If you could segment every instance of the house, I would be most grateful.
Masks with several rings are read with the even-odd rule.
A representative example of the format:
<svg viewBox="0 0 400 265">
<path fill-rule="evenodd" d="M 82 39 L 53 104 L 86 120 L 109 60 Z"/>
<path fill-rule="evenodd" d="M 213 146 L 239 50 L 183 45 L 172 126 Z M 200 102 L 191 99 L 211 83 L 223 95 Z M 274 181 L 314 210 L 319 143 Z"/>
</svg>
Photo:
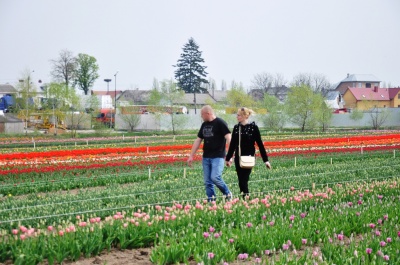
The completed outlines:
<svg viewBox="0 0 400 265">
<path fill-rule="evenodd" d="M 18 93 L 18 91 L 14 88 L 15 87 L 9 84 L 0 84 L 0 97 L 4 96 L 4 95 L 8 94 L 16 96 Z"/>
<path fill-rule="evenodd" d="M 220 102 L 224 102 L 226 101 L 227 91 L 225 90 L 214 90 L 216 89 L 209 91 L 210 96 L 217 102 L 222 103 Z"/>
<path fill-rule="evenodd" d="M 328 91 L 325 97 L 325 102 L 329 108 L 336 110 L 338 109 L 342 109 L 344 104 L 343 99 L 339 91 Z"/>
<path fill-rule="evenodd" d="M 194 109 L 196 104 L 196 108 L 198 109 L 205 105 L 212 104 L 213 104 L 217 102 L 215 98 L 213 98 L 210 94 L 206 93 L 202 94 L 197 93 L 194 95 L 194 93 L 185 93 L 184 96 L 176 101 L 176 105 L 184 105 L 188 107 L 188 109 Z M 194 96 L 196 97 L 196 102 L 194 102 Z"/>
<path fill-rule="evenodd" d="M 371 74 L 347 74 L 347 77 L 340 82 L 334 86 L 334 90 L 339 91 L 341 95 L 345 95 L 344 94 L 349 87 L 354 88 L 370 88 L 379 87 L 381 81 L 378 78 Z"/>
<path fill-rule="evenodd" d="M 119 102 L 123 105 L 133 105 L 131 104 L 138 105 L 148 105 L 151 93 L 151 90 L 142 90 L 137 89 L 133 90 L 124 90 L 118 98 L 118 102 Z"/>
<path fill-rule="evenodd" d="M 283 86 L 275 87 L 271 87 L 267 89 L 269 90 L 259 89 L 251 89 L 249 93 L 250 96 L 256 101 L 263 101 L 264 97 L 265 92 L 266 93 L 272 96 L 275 96 L 281 103 L 285 101 L 287 97 L 287 95 L 290 90 L 290 88 L 284 85 Z"/>
<path fill-rule="evenodd" d="M 400 88 L 380 88 L 376 86 L 372 88 L 356 87 L 350 87 L 344 92 L 343 98 L 345 103 L 344 108 L 355 108 L 361 110 L 367 110 L 373 108 L 395 108 L 400 107 Z"/>
</svg>

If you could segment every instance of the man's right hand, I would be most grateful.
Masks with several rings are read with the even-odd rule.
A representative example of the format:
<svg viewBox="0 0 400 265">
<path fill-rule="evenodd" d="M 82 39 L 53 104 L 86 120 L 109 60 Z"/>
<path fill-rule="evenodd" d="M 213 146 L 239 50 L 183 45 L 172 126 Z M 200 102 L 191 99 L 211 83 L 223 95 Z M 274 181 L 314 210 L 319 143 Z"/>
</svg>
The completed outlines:
<svg viewBox="0 0 400 265">
<path fill-rule="evenodd" d="M 192 165 L 193 159 L 194 158 L 190 156 L 187 161 L 188 166 L 191 167 Z"/>
</svg>

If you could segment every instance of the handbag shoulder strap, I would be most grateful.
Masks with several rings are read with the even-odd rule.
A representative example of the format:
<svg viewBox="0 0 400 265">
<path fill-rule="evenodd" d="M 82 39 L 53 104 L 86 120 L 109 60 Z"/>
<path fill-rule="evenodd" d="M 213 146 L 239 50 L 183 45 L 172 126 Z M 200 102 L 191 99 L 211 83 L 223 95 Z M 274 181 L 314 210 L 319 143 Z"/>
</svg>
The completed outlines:
<svg viewBox="0 0 400 265">
<path fill-rule="evenodd" d="M 239 158 L 241 155 L 241 146 L 240 148 L 241 140 L 241 128 L 240 123 L 238 124 L 239 130 L 239 145 L 238 143 L 239 151 Z"/>
</svg>

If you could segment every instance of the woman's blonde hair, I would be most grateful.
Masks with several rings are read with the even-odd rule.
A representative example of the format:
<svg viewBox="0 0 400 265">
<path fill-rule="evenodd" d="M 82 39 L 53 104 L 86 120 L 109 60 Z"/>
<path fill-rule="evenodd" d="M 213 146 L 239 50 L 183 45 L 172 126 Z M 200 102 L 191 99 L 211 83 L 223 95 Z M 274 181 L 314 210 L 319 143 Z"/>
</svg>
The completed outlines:
<svg viewBox="0 0 400 265">
<path fill-rule="evenodd" d="M 244 107 L 238 109 L 238 113 L 239 113 L 245 117 L 248 118 L 250 115 L 254 113 L 254 111 L 248 108 Z"/>
</svg>

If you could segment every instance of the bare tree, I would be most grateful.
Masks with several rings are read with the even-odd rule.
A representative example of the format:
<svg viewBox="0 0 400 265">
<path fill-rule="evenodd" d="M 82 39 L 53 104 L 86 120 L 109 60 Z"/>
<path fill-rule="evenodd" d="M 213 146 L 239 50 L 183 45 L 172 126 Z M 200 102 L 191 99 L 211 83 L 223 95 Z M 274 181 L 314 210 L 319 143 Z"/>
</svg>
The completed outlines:
<svg viewBox="0 0 400 265">
<path fill-rule="evenodd" d="M 278 73 L 276 73 L 273 80 L 273 86 L 271 90 L 271 94 L 272 94 L 278 98 L 279 98 L 279 94 L 284 93 L 286 93 L 287 86 L 286 88 L 287 81 L 282 74 Z"/>
<path fill-rule="evenodd" d="M 276 73 L 274 78 L 273 85 L 275 87 L 281 87 L 286 86 L 287 82 L 288 81 L 284 78 L 283 74 L 280 73 Z"/>
<path fill-rule="evenodd" d="M 319 93 L 323 95 L 324 96 L 326 96 L 327 92 L 331 89 L 331 84 L 328 80 L 323 74 L 301 73 L 297 75 L 293 78 L 293 80 L 291 86 L 295 86 L 297 87 L 305 85 L 306 86 L 310 87 L 315 93 Z"/>
<path fill-rule="evenodd" d="M 133 113 L 130 113 L 126 114 L 120 115 L 121 119 L 128 125 L 130 131 L 132 132 L 136 126 L 138 126 L 141 120 L 141 116 L 142 114 Z"/>
<path fill-rule="evenodd" d="M 74 80 L 75 76 L 75 71 L 77 66 L 77 62 L 76 59 L 71 51 L 64 49 L 66 50 L 62 50 L 59 54 L 59 58 L 54 60 L 49 60 L 52 64 L 52 68 L 51 75 L 53 79 L 57 82 L 59 82 L 64 83 L 68 88 L 70 84 Z"/>
<path fill-rule="evenodd" d="M 377 108 L 375 107 L 370 110 L 371 124 L 373 128 L 373 129 L 378 130 L 386 121 L 389 117 L 390 113 L 387 109 Z"/>
<path fill-rule="evenodd" d="M 256 74 L 253 78 L 251 88 L 254 89 L 259 89 L 265 91 L 263 92 L 268 92 L 271 88 L 273 85 L 274 79 L 272 75 L 268 73 L 264 72 L 265 73 Z"/>
<path fill-rule="evenodd" d="M 270 95 L 278 96 L 282 89 L 286 89 L 286 86 L 287 82 L 282 74 L 278 73 L 274 75 L 273 75 L 269 73 L 263 73 L 259 74 L 256 74 L 253 79 L 251 88 L 253 89 L 257 89 L 261 90 L 265 93 L 267 93 Z"/>
</svg>

